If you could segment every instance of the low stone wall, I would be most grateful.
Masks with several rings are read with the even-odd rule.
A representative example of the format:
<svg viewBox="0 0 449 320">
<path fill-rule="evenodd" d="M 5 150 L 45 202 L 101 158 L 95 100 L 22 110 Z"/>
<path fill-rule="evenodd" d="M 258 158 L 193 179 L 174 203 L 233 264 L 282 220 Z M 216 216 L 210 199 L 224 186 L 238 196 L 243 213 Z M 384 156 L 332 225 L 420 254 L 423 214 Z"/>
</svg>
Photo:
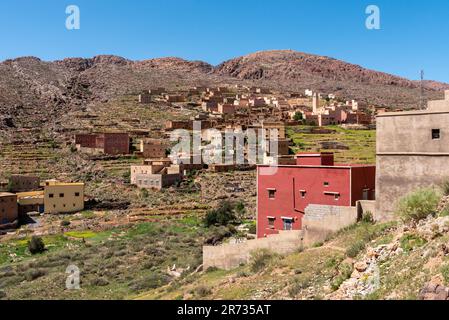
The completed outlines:
<svg viewBox="0 0 449 320">
<path fill-rule="evenodd" d="M 228 244 L 217 246 L 203 246 L 203 269 L 206 270 L 210 267 L 216 267 L 221 269 L 228 270 L 238 267 L 241 263 L 245 264 L 249 262 L 252 252 L 259 249 L 267 249 L 279 254 L 286 254 L 291 253 L 300 248 L 302 243 L 302 231 L 282 231 L 278 234 L 269 236 L 265 238 L 250 240 L 241 243 L 233 244 Z"/>
<path fill-rule="evenodd" d="M 340 230 L 357 222 L 358 218 L 358 212 L 357 207 L 345 207 L 321 205 L 309 205 L 305 210 L 305 214 L 302 221 L 303 223 L 303 230 L 304 234 L 303 245 L 305 247 L 309 247 L 317 243 L 323 242 L 332 234 Z"/>
</svg>

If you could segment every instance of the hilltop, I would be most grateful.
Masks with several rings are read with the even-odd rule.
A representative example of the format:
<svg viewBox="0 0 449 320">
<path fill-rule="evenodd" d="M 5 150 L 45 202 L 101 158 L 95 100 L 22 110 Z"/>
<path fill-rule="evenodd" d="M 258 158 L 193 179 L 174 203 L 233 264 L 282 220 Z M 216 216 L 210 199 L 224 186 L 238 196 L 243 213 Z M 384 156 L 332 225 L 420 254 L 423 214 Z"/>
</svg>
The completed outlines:
<svg viewBox="0 0 449 320">
<path fill-rule="evenodd" d="M 56 122 L 67 112 L 83 110 L 87 106 L 93 106 L 129 94 L 136 94 L 147 88 L 161 86 L 170 89 L 184 88 L 197 85 L 245 84 L 251 86 L 264 86 L 284 92 L 302 92 L 307 88 L 324 92 L 333 92 L 340 96 L 348 99 L 352 98 L 374 104 L 393 107 L 410 108 L 418 105 L 420 96 L 419 83 L 389 74 L 366 69 L 360 66 L 327 57 L 314 55 L 288 50 L 260 52 L 229 60 L 216 66 L 200 61 L 189 61 L 175 57 L 133 61 L 120 57 L 108 55 L 97 56 L 92 58 L 69 58 L 59 61 L 47 62 L 34 57 L 24 57 L 0 62 L 0 128 L 35 128 L 45 123 L 48 126 Z M 426 81 L 424 85 L 427 100 L 438 97 L 438 91 L 448 88 L 448 84 Z"/>
</svg>

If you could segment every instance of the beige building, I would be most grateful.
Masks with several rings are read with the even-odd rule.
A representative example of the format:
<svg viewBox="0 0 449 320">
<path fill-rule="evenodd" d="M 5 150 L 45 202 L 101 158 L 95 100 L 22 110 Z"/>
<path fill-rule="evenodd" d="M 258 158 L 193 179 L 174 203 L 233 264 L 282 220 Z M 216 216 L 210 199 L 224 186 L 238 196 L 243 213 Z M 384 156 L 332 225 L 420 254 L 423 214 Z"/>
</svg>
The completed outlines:
<svg viewBox="0 0 449 320">
<path fill-rule="evenodd" d="M 418 188 L 438 185 L 449 178 L 449 91 L 445 91 L 445 100 L 429 101 L 427 110 L 382 113 L 377 116 L 377 139 L 376 216 L 377 220 L 392 220 L 399 198 Z"/>
<path fill-rule="evenodd" d="M 84 183 L 64 183 L 52 180 L 45 182 L 44 193 L 44 203 L 45 213 L 69 213 L 81 211 L 84 209 Z"/>
<path fill-rule="evenodd" d="M 162 189 L 170 186 L 182 180 L 182 170 L 180 165 L 172 165 L 170 159 L 146 159 L 143 165 L 135 165 L 131 166 L 131 177 L 130 175 L 131 184 L 135 185 L 140 188 L 161 190 Z"/>
</svg>

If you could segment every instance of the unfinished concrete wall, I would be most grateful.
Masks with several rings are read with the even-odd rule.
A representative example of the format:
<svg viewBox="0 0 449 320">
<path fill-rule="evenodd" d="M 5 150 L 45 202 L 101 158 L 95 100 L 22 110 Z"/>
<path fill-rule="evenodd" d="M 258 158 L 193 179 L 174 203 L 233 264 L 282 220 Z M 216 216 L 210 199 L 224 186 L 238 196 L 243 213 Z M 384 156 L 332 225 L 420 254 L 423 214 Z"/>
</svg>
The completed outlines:
<svg viewBox="0 0 449 320">
<path fill-rule="evenodd" d="M 309 205 L 305 210 L 305 214 L 303 218 L 303 247 L 309 247 L 317 243 L 323 242 L 332 234 L 357 222 L 358 218 L 358 212 L 357 207 L 345 207 L 321 205 Z"/>
<path fill-rule="evenodd" d="M 206 270 L 210 267 L 216 267 L 222 269 L 229 270 L 238 267 L 240 264 L 249 262 L 252 252 L 261 249 L 266 249 L 279 254 L 287 254 L 293 252 L 301 247 L 302 233 L 301 231 L 282 231 L 278 234 L 269 236 L 265 238 L 257 239 L 235 244 L 228 244 L 217 246 L 203 246 L 203 269 Z"/>
<path fill-rule="evenodd" d="M 376 201 L 374 200 L 359 200 L 361 201 L 357 201 L 356 205 L 358 214 L 358 218 L 361 218 L 364 213 L 368 213 L 369 211 L 375 218 L 376 212 Z"/>
<path fill-rule="evenodd" d="M 449 108 L 444 112 L 439 105 L 432 110 L 433 104 L 429 103 L 429 110 L 407 112 L 385 113 L 377 116 L 377 140 L 376 209 L 376 220 L 387 221 L 395 218 L 394 213 L 399 199 L 417 188 L 439 185 L 444 181 L 449 179 L 449 123 Z"/>
</svg>

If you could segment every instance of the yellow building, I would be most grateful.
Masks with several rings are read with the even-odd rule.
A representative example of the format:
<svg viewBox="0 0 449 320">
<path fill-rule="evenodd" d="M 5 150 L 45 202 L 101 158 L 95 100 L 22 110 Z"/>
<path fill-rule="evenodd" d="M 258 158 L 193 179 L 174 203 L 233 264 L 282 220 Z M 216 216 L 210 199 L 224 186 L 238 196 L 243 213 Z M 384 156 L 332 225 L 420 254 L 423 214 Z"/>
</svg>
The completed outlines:
<svg viewBox="0 0 449 320">
<path fill-rule="evenodd" d="M 45 182 L 44 191 L 44 203 L 45 213 L 69 213 L 81 211 L 84 209 L 84 183 L 63 183 L 52 180 Z"/>
</svg>

